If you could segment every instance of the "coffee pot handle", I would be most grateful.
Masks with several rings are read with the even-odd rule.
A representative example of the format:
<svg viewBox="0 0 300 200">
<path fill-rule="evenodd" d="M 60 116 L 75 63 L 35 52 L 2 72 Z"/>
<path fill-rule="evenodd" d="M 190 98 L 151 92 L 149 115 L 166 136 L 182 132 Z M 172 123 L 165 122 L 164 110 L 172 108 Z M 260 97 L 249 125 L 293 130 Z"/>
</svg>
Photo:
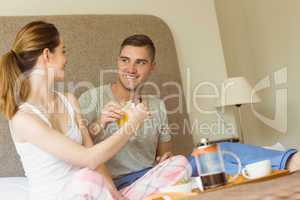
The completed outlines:
<svg viewBox="0 0 300 200">
<path fill-rule="evenodd" d="M 227 151 L 223 150 L 225 151 L 222 151 L 222 154 L 227 154 L 231 156 L 236 160 L 238 165 L 238 169 L 237 173 L 233 176 L 230 182 L 231 182 L 237 179 L 239 176 L 241 172 L 242 168 L 241 162 L 238 156 L 235 154 L 231 152 Z"/>
</svg>

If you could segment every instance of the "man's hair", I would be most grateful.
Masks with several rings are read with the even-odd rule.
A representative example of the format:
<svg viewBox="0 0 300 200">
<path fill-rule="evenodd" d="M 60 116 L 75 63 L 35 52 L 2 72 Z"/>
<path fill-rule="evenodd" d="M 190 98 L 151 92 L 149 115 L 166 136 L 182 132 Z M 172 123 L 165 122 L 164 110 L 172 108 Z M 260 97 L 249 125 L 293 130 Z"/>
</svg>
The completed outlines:
<svg viewBox="0 0 300 200">
<path fill-rule="evenodd" d="M 121 44 L 120 53 L 124 47 L 127 46 L 143 47 L 147 47 L 149 51 L 152 61 L 156 60 L 155 59 L 155 47 L 153 42 L 150 38 L 149 36 L 142 34 L 137 34 L 130 36 L 125 39 Z"/>
</svg>

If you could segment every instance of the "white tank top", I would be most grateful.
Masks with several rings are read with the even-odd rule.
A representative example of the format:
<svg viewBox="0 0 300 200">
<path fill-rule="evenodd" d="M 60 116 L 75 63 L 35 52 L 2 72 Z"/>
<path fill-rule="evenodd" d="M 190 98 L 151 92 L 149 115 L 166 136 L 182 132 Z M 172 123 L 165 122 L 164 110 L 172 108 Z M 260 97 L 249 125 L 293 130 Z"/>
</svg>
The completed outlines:
<svg viewBox="0 0 300 200">
<path fill-rule="evenodd" d="M 57 200 L 64 186 L 69 180 L 70 178 L 79 168 L 75 167 L 68 163 L 41 149 L 37 146 L 30 143 L 23 143 L 15 142 L 16 149 L 19 155 L 22 162 L 26 177 L 28 178 L 30 189 L 30 200 Z M 77 143 L 82 145 L 82 137 L 77 125 L 75 121 L 75 112 L 72 106 L 64 95 L 57 93 L 60 98 L 64 104 L 70 116 L 70 121 L 68 124 L 68 131 L 65 135 Z M 29 107 L 37 116 L 51 127 L 52 125 L 42 112 L 34 106 L 28 103 L 24 103 L 19 107 Z M 63 151 L 64 147 L 61 147 Z"/>
</svg>

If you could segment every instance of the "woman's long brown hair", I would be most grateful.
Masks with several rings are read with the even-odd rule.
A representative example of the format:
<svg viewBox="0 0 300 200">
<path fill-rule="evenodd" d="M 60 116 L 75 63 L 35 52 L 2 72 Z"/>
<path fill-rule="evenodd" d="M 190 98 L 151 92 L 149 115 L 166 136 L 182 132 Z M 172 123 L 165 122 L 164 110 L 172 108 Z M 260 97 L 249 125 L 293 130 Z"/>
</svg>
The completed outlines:
<svg viewBox="0 0 300 200">
<path fill-rule="evenodd" d="M 28 24 L 21 29 L 18 33 L 10 50 L 0 58 L 0 111 L 7 119 L 11 119 L 17 111 L 19 103 L 26 100 L 30 92 L 30 85 L 28 79 L 24 79 L 24 74 L 32 69 L 36 64 L 39 57 L 43 52 L 44 49 L 48 48 L 52 53 L 59 44 L 60 40 L 58 31 L 54 25 L 46 22 L 40 21 L 35 21 Z"/>
</svg>

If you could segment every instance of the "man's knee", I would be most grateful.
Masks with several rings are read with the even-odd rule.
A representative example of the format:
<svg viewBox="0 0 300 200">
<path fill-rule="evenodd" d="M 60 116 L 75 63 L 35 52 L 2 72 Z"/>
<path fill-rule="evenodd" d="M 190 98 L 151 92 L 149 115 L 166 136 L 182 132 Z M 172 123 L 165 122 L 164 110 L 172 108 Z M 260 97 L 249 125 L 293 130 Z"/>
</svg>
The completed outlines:
<svg viewBox="0 0 300 200">
<path fill-rule="evenodd" d="M 191 175 L 192 173 L 192 168 L 188 160 L 185 156 L 181 155 L 175 155 L 177 156 L 173 156 L 172 159 L 174 159 L 173 162 L 175 162 L 177 166 L 181 166 L 184 168 L 184 172 L 185 170 L 187 174 Z"/>
<path fill-rule="evenodd" d="M 185 156 L 181 155 L 177 155 L 175 156 L 174 156 L 171 158 L 173 162 L 174 162 L 179 165 L 184 166 L 188 168 L 189 168 L 191 167 L 188 160 Z"/>
</svg>

